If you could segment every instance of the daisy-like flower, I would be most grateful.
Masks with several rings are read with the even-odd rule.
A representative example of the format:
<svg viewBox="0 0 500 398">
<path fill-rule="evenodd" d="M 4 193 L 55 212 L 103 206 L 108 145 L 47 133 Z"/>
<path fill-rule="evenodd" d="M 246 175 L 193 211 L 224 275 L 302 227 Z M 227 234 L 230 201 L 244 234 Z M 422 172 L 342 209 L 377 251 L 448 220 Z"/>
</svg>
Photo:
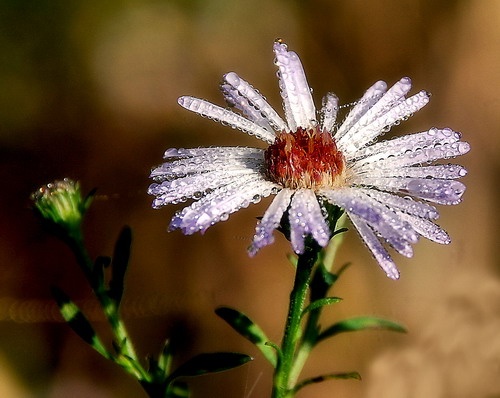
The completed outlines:
<svg viewBox="0 0 500 398">
<path fill-rule="evenodd" d="M 227 103 L 241 113 L 217 106 L 204 100 L 187 96 L 180 97 L 178 102 L 184 108 L 254 136 L 268 144 L 267 149 L 243 147 L 218 147 L 187 149 L 168 149 L 164 156 L 166 162 L 152 171 L 151 176 L 156 182 L 149 187 L 149 193 L 156 196 L 153 203 L 155 208 L 192 199 L 193 203 L 176 214 L 171 221 L 170 230 L 180 229 L 186 234 L 205 231 L 217 222 L 226 220 L 231 214 L 272 194 L 276 195 L 257 226 L 249 252 L 252 256 L 261 248 L 273 242 L 273 233 L 286 213 L 289 221 L 291 246 L 298 255 L 304 251 L 306 237 L 310 236 L 322 247 L 328 244 L 332 234 L 328 226 L 324 202 L 343 208 L 364 242 L 387 275 L 396 280 L 399 276 L 398 270 L 382 242 L 384 241 L 405 257 L 412 257 L 412 245 L 422 236 L 443 245 L 451 242 L 448 234 L 433 222 L 440 214 L 432 204 L 453 205 L 460 202 L 466 186 L 455 180 L 466 175 L 466 169 L 457 164 L 430 164 L 436 160 L 453 158 L 469 151 L 469 144 L 460 140 L 461 134 L 448 128 L 436 128 L 380 142 L 375 141 L 393 126 L 408 118 L 428 103 L 430 95 L 423 90 L 407 98 L 412 83 L 406 76 L 388 89 L 385 82 L 377 81 L 355 104 L 342 122 L 337 124 L 338 98 L 330 92 L 323 98 L 322 109 L 317 113 L 302 65 L 296 53 L 288 50 L 286 45 L 279 40 L 274 43 L 275 61 L 285 116 L 284 121 L 260 93 L 234 72 L 225 74 L 220 88 Z"/>
</svg>

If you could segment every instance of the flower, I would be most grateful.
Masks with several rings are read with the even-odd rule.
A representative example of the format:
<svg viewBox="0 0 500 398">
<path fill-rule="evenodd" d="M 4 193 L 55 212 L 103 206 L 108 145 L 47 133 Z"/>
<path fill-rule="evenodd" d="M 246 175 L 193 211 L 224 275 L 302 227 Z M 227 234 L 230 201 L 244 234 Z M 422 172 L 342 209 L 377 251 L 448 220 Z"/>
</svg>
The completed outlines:
<svg viewBox="0 0 500 398">
<path fill-rule="evenodd" d="M 45 185 L 41 187 L 35 192 L 31 196 L 37 211 L 43 219 L 52 225 L 68 233 L 72 236 L 79 236 L 82 219 L 84 214 L 90 205 L 92 198 L 92 194 L 85 198 L 82 197 L 79 184 L 68 178 L 64 178 Z"/>
<path fill-rule="evenodd" d="M 430 164 L 437 160 L 454 158 L 470 151 L 469 143 L 459 141 L 462 135 L 448 128 L 436 128 L 379 142 L 375 140 L 427 104 L 430 96 L 425 90 L 406 98 L 411 88 L 411 79 L 404 77 L 387 90 L 386 82 L 378 81 L 355 104 L 342 122 L 337 125 L 338 99 L 332 92 L 325 95 L 318 117 L 302 65 L 296 53 L 288 50 L 282 40 L 277 40 L 273 47 L 285 117 L 284 121 L 260 93 L 234 72 L 224 75 L 221 90 L 227 103 L 242 114 L 190 96 L 179 97 L 178 103 L 184 108 L 254 136 L 268 144 L 267 149 L 243 147 L 219 147 L 184 149 L 168 149 L 164 156 L 167 162 L 152 170 L 151 177 L 157 182 L 150 185 L 148 192 L 156 197 L 152 203 L 155 208 L 192 199 L 193 203 L 175 214 L 169 229 L 180 229 L 186 234 L 201 232 L 235 212 L 272 194 L 276 195 L 257 226 L 249 252 L 252 256 L 261 248 L 273 242 L 273 234 L 287 211 L 290 227 L 290 241 L 295 252 L 301 254 L 305 248 L 305 237 L 310 236 L 324 248 L 332 235 L 326 220 L 325 202 L 343 208 L 364 242 L 387 275 L 396 280 L 400 272 L 381 242 L 385 241 L 403 256 L 412 257 L 412 245 L 422 236 L 443 245 L 451 242 L 448 234 L 432 221 L 438 218 L 439 213 L 431 203 L 447 205 L 459 204 L 466 187 L 455 179 L 466 176 L 466 169 L 457 164 Z"/>
</svg>

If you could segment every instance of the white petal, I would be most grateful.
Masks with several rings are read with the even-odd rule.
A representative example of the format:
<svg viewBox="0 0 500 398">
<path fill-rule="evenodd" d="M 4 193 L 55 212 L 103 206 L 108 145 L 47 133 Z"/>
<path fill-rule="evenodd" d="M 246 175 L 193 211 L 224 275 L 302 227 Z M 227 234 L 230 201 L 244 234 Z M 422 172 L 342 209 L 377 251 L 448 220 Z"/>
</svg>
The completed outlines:
<svg viewBox="0 0 500 398">
<path fill-rule="evenodd" d="M 289 189 L 283 189 L 278 193 L 273 201 L 258 224 L 257 223 L 255 234 L 251 245 L 248 250 L 250 255 L 253 256 L 263 247 L 272 243 L 274 240 L 273 232 L 280 224 L 282 218 L 290 203 L 290 201 L 294 191 Z"/>
<path fill-rule="evenodd" d="M 296 192 L 292 199 L 289 212 L 290 234 L 290 238 L 293 249 L 298 254 L 303 253 L 305 247 L 304 240 L 309 234 L 316 240 L 319 245 L 324 247 L 328 244 L 330 237 L 330 233 L 328 225 L 326 224 L 325 217 L 322 213 L 317 199 L 313 191 L 308 189 L 301 189 Z"/>
<path fill-rule="evenodd" d="M 347 116 L 345 120 L 341 125 L 335 135 L 336 140 L 340 140 L 365 113 L 383 96 L 387 89 L 387 84 L 382 81 L 378 81 L 368 89 L 360 100 L 356 104 Z"/>
<path fill-rule="evenodd" d="M 467 175 L 467 170 L 462 166 L 454 164 L 423 166 L 415 166 L 395 168 L 388 168 L 382 169 L 377 167 L 375 162 L 373 169 L 363 172 L 363 177 L 366 178 L 391 177 L 424 178 L 449 179 L 457 179 Z"/>
<path fill-rule="evenodd" d="M 225 83 L 220 86 L 226 97 L 226 101 L 230 104 L 241 110 L 248 118 L 263 127 L 271 130 L 280 131 L 288 130 L 288 126 L 277 113 L 268 103 L 260 93 L 234 72 L 229 72 L 223 78 Z"/>
<path fill-rule="evenodd" d="M 229 170 L 225 169 L 191 175 L 169 181 L 165 181 L 159 184 L 151 184 L 148 190 L 148 194 L 157 196 L 153 202 L 153 208 L 158 208 L 167 204 L 183 202 L 191 198 L 197 200 L 201 198 L 207 190 L 219 188 L 239 179 L 245 177 L 252 175 L 259 175 L 259 170 L 241 169 Z"/>
<path fill-rule="evenodd" d="M 261 127 L 255 123 L 229 110 L 223 108 L 201 99 L 187 96 L 183 96 L 178 99 L 178 103 L 184 108 L 214 120 L 238 129 L 250 135 L 253 135 L 266 142 L 270 143 L 274 142 L 275 134 Z"/>
<path fill-rule="evenodd" d="M 423 149 L 438 149 L 444 146 L 457 143 L 461 137 L 460 133 L 454 131 L 448 128 L 442 129 L 433 128 L 428 131 L 407 135 L 376 143 L 368 147 L 361 149 L 350 155 L 345 157 L 349 160 L 355 162 L 357 167 L 366 163 L 374 164 L 378 161 L 407 155 Z"/>
<path fill-rule="evenodd" d="M 248 147 L 199 147 L 197 148 L 171 148 L 166 150 L 164 154 L 164 159 L 177 158 L 185 158 L 201 156 L 209 156 L 215 159 L 222 157 L 225 158 L 239 158 L 262 157 L 263 149 Z"/>
<path fill-rule="evenodd" d="M 351 214 L 349 217 L 352 223 L 358 232 L 364 242 L 388 277 L 395 280 L 399 278 L 399 272 L 395 264 L 389 254 L 385 249 L 375 234 L 367 224 L 360 218 Z"/>
<path fill-rule="evenodd" d="M 327 93 L 323 99 L 323 106 L 320 112 L 321 116 L 321 121 L 320 121 L 322 129 L 327 130 L 325 131 L 333 132 L 339 107 L 338 105 L 339 99 L 335 94 L 331 93 Z"/>
<path fill-rule="evenodd" d="M 438 210 L 433 206 L 429 204 L 414 200 L 410 197 L 403 197 L 389 193 L 380 191 L 373 189 L 363 189 L 359 188 L 359 190 L 373 198 L 382 204 L 384 204 L 390 208 L 399 210 L 403 212 L 423 218 L 433 219 L 437 219 L 439 216 Z"/>
<path fill-rule="evenodd" d="M 378 117 L 365 127 L 360 127 L 355 131 L 356 127 L 350 130 L 343 140 L 338 144 L 346 152 L 346 156 L 364 147 L 381 135 L 389 131 L 392 126 L 409 117 L 419 110 L 429 102 L 429 94 L 422 90 L 421 92 L 407 99 L 395 106 L 384 114 Z"/>
<path fill-rule="evenodd" d="M 248 206 L 251 203 L 257 203 L 262 197 L 266 197 L 275 191 L 277 187 L 274 183 L 264 180 L 260 177 L 252 176 L 247 177 L 242 177 L 228 185 L 215 189 L 212 193 L 208 194 L 176 214 L 172 220 L 170 226 L 170 230 L 176 229 L 180 229 L 186 234 L 192 234 L 199 231 L 203 233 L 212 225 L 220 221 L 226 220 L 230 214 Z"/>
<path fill-rule="evenodd" d="M 320 192 L 332 203 L 338 205 L 345 209 L 348 215 L 354 215 L 361 218 L 377 232 L 396 250 L 401 254 L 411 258 L 412 253 L 411 243 L 416 243 L 418 236 L 408 223 L 402 220 L 397 213 L 374 199 L 368 196 L 361 190 L 354 188 L 347 188 Z"/>
<path fill-rule="evenodd" d="M 298 55 L 294 52 L 287 50 L 287 46 L 279 41 L 276 41 L 273 47 L 276 59 L 275 62 L 279 69 L 279 84 L 284 104 L 285 112 L 288 124 L 291 131 L 295 131 L 299 127 L 307 128 L 313 127 L 316 120 L 316 113 L 309 85 L 308 85 L 304 71 Z"/>
<path fill-rule="evenodd" d="M 169 180 L 185 176 L 191 174 L 195 174 L 223 169 L 227 171 L 243 170 L 248 169 L 256 171 L 261 170 L 264 159 L 264 150 L 255 148 L 219 147 L 215 148 L 198 148 L 190 150 L 178 150 L 184 155 L 175 157 L 173 156 L 167 157 L 167 159 L 175 159 L 166 162 L 152 170 L 150 177 L 157 181 Z"/>
<path fill-rule="evenodd" d="M 405 220 L 410 224 L 411 224 L 415 231 L 424 237 L 437 243 L 444 244 L 449 244 L 451 240 L 448 234 L 444 230 L 434 223 L 427 219 L 420 218 L 414 215 L 404 213 L 400 213 L 400 217 Z"/>
<path fill-rule="evenodd" d="M 351 153 L 360 148 L 367 143 L 367 139 L 372 140 L 372 132 L 369 131 L 365 132 L 364 128 L 368 126 L 397 106 L 404 100 L 404 96 L 408 93 L 411 88 L 411 80 L 408 78 L 403 78 L 393 86 L 353 125 L 345 135 L 338 139 L 338 145 L 341 150 L 345 152 Z"/>
<path fill-rule="evenodd" d="M 363 185 L 373 186 L 386 191 L 399 192 L 410 195 L 439 204 L 450 205 L 454 205 L 460 203 L 463 194 L 465 190 L 465 185 L 460 182 L 451 180 L 431 179 L 407 178 L 395 177 L 393 178 L 360 178 L 359 180 Z"/>
</svg>

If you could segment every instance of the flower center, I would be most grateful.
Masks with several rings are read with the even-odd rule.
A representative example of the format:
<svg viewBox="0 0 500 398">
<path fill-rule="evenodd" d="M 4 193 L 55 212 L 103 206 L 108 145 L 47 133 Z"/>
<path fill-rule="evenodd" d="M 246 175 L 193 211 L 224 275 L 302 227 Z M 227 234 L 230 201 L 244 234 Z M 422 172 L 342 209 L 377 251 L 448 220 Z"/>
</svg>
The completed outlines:
<svg viewBox="0 0 500 398">
<path fill-rule="evenodd" d="M 316 127 L 309 129 L 299 128 L 293 133 L 282 132 L 278 133 L 275 142 L 267 148 L 264 155 L 267 173 L 269 178 L 287 188 L 295 189 L 304 188 L 316 190 L 320 188 L 340 186 L 345 180 L 345 160 L 343 155 L 337 148 L 335 140 L 329 132 L 320 130 Z"/>
</svg>

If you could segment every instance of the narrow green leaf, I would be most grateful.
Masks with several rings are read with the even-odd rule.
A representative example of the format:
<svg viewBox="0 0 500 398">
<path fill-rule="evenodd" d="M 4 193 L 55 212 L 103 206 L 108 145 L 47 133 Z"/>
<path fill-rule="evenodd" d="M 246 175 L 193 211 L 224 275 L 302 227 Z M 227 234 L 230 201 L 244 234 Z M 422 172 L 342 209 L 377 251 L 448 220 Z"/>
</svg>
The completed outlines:
<svg viewBox="0 0 500 398">
<path fill-rule="evenodd" d="M 112 275 L 109 285 L 109 295 L 116 303 L 119 306 L 123 293 L 124 287 L 124 277 L 129 263 L 132 239 L 132 233 L 130 227 L 125 226 L 122 230 L 116 242 L 112 259 L 111 269 Z"/>
<path fill-rule="evenodd" d="M 111 356 L 95 332 L 90 323 L 76 304 L 60 289 L 56 287 L 52 287 L 52 293 L 56 301 L 63 319 L 67 322 L 74 332 L 103 356 L 109 359 Z"/>
<path fill-rule="evenodd" d="M 244 314 L 234 309 L 227 307 L 220 307 L 215 310 L 216 314 L 224 320 L 237 332 L 245 338 L 257 346 L 264 356 L 272 365 L 274 368 L 276 365 L 276 353 L 267 343 L 270 341 L 262 329 Z"/>
<path fill-rule="evenodd" d="M 167 390 L 167 393 L 166 398 L 189 398 L 190 394 L 188 386 L 185 382 L 181 382 L 181 381 L 176 380 L 170 384 Z"/>
<path fill-rule="evenodd" d="M 344 373 L 336 373 L 323 375 L 307 379 L 297 384 L 293 390 L 296 393 L 301 389 L 306 386 L 312 384 L 319 383 L 327 380 L 336 379 L 350 379 L 361 380 L 361 375 L 357 372 L 346 372 Z"/>
<path fill-rule="evenodd" d="M 227 352 L 218 352 L 216 353 L 208 353 L 200 354 L 192 358 L 175 370 L 167 379 L 167 384 L 169 384 L 176 379 L 182 377 L 193 377 L 228 370 L 242 365 L 252 360 L 250 356 L 244 354 Z"/>
<path fill-rule="evenodd" d="M 165 380 L 169 373 L 170 373 L 172 361 L 172 349 L 169 338 L 167 339 L 161 352 L 159 356 L 157 364 L 159 373 L 161 371 L 161 377 Z"/>
<path fill-rule="evenodd" d="M 83 212 L 86 212 L 90 206 L 94 198 L 97 191 L 97 188 L 93 188 L 86 196 L 83 201 L 83 205 L 82 208 Z"/>
<path fill-rule="evenodd" d="M 331 326 L 322 332 L 318 337 L 317 342 L 321 341 L 327 338 L 343 332 L 347 332 L 363 330 L 376 329 L 388 330 L 392 331 L 405 333 L 407 329 L 395 322 L 379 318 L 366 316 L 367 317 L 358 317 L 341 321 Z"/>
<path fill-rule="evenodd" d="M 99 289 L 103 288 L 104 280 L 104 269 L 108 267 L 111 263 L 111 258 L 107 256 L 98 256 L 94 262 L 92 270 L 92 278 L 93 278 L 92 282 L 93 288 Z"/>
<path fill-rule="evenodd" d="M 327 305 L 331 305 L 339 302 L 342 301 L 342 298 L 336 297 L 324 297 L 326 298 L 319 299 L 309 304 L 302 312 L 301 316 L 303 316 L 307 313 L 311 311 L 322 307 Z"/>
</svg>

